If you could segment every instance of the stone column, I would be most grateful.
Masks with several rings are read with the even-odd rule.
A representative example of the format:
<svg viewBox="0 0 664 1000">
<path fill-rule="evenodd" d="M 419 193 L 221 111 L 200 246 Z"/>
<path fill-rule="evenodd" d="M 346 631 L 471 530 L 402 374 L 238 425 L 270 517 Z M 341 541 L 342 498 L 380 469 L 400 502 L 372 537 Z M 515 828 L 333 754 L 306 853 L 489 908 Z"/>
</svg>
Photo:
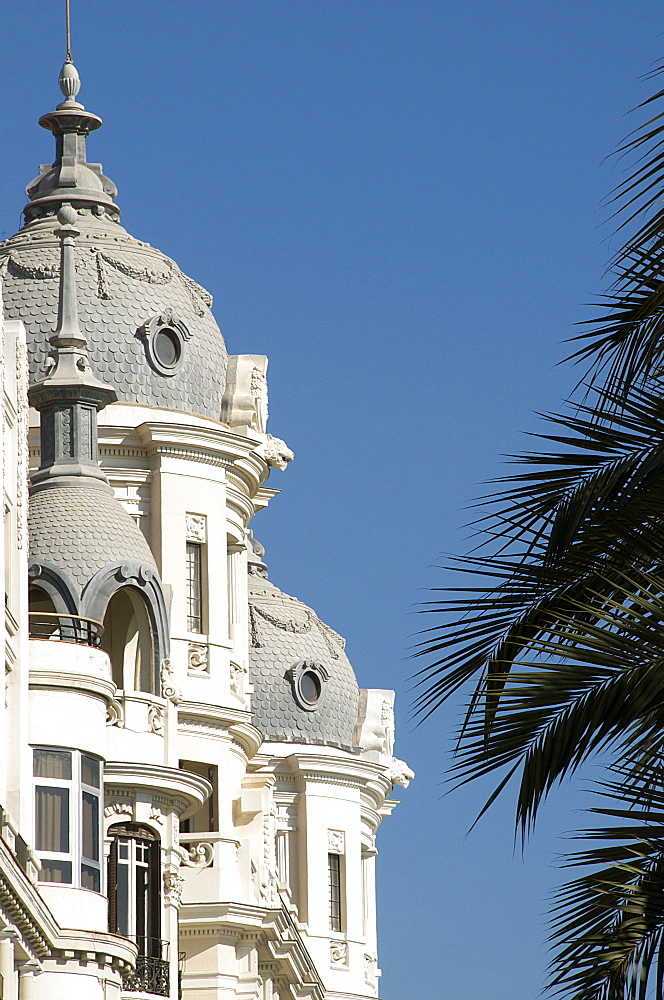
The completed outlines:
<svg viewBox="0 0 664 1000">
<path fill-rule="evenodd" d="M 17 986 L 16 975 L 14 967 L 14 943 L 12 935 L 5 933 L 0 938 L 0 974 L 2 978 L 4 1000 L 16 1000 L 17 996 Z"/>
<path fill-rule="evenodd" d="M 19 968 L 19 989 L 18 996 L 19 1000 L 36 1000 L 35 976 L 40 972 L 38 967 L 33 964 L 25 964 Z"/>
</svg>

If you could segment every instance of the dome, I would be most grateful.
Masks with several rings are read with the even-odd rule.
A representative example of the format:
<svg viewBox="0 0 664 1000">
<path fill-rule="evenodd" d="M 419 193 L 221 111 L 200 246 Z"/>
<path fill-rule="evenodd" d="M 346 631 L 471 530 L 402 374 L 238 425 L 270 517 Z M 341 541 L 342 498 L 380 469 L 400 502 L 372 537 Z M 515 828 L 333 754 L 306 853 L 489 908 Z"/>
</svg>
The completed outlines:
<svg viewBox="0 0 664 1000">
<path fill-rule="evenodd" d="M 252 701 L 253 723 L 264 735 L 265 739 L 282 742 L 329 745 L 349 750 L 353 749 L 353 735 L 358 716 L 359 690 L 353 669 L 344 651 L 344 639 L 322 622 L 311 609 L 295 598 L 280 591 L 265 577 L 263 564 L 250 563 L 249 587 L 250 641 L 250 681 L 253 687 Z"/>
<path fill-rule="evenodd" d="M 119 401 L 180 410 L 220 420 L 222 394 L 225 386 L 227 355 L 223 337 L 210 311 L 212 297 L 164 254 L 130 235 L 120 226 L 115 184 L 102 173 L 101 164 L 87 163 L 86 140 L 89 133 L 101 127 L 102 121 L 74 99 L 80 87 L 79 75 L 68 57 L 59 82 L 66 99 L 52 112 L 41 117 L 40 124 L 55 135 L 56 156 L 26 188 L 29 201 L 24 210 L 26 226 L 0 246 L 0 279 L 3 283 L 5 315 L 10 319 L 22 319 L 26 327 L 31 382 L 44 377 L 49 349 L 47 340 L 56 330 L 60 258 L 56 214 L 66 204 L 77 211 L 78 238 L 76 250 L 79 326 L 88 343 L 88 358 L 97 377 L 115 388 Z"/>
<path fill-rule="evenodd" d="M 219 420 L 225 380 L 227 354 L 223 337 L 210 311 L 211 295 L 180 271 L 179 267 L 161 252 L 131 236 L 106 214 L 98 216 L 88 207 L 78 207 L 78 227 L 81 231 L 76 247 L 79 324 L 87 340 L 90 364 L 98 377 L 115 388 L 120 401 L 172 408 Z M 58 224 L 54 214 L 31 222 L 0 246 L 0 275 L 2 279 L 5 314 L 8 319 L 22 319 L 26 327 L 31 382 L 44 376 L 49 348 L 48 339 L 56 329 L 59 280 L 59 244 L 54 232 Z M 151 339 L 163 327 L 173 333 L 180 356 L 164 367 L 151 347 Z"/>
<path fill-rule="evenodd" d="M 28 517 L 29 555 L 32 566 L 52 566 L 65 575 L 81 593 L 96 574 L 107 567 L 121 563 L 146 566 L 157 577 L 158 571 L 148 544 L 136 523 L 109 491 L 100 487 L 76 485 L 38 490 L 30 496 Z"/>
</svg>

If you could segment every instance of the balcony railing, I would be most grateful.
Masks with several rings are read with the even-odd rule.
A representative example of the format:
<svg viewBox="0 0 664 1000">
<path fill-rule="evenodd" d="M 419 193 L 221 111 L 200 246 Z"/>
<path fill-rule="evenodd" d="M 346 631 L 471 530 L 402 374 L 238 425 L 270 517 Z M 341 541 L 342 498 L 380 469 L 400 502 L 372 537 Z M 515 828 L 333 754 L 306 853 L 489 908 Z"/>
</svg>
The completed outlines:
<svg viewBox="0 0 664 1000">
<path fill-rule="evenodd" d="M 40 612 L 29 612 L 29 637 L 35 639 L 42 639 L 76 643 L 98 648 L 101 643 L 101 639 L 104 629 L 100 623 L 92 619 L 79 616 L 58 613 Z"/>
<path fill-rule="evenodd" d="M 123 992 L 134 992 L 166 997 L 170 996 L 170 982 L 168 952 L 168 942 L 153 938 L 129 938 L 136 941 L 139 948 L 135 969 L 123 976 L 122 986 Z"/>
</svg>

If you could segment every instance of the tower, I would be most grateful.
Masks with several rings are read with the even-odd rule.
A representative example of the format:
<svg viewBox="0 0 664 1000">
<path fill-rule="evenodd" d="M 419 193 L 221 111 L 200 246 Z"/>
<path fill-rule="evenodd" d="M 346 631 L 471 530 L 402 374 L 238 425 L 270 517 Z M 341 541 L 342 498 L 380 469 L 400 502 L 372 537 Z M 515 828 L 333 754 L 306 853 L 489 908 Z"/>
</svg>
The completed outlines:
<svg viewBox="0 0 664 1000">
<path fill-rule="evenodd" d="M 378 996 L 374 867 L 376 830 L 393 805 L 389 797 L 394 783 L 406 784 L 413 774 L 393 756 L 393 692 L 360 689 L 341 638 L 308 607 L 275 587 L 249 524 L 275 493 L 267 484 L 272 467 L 284 470 L 294 454 L 267 430 L 267 358 L 251 354 L 228 356 L 207 292 L 162 254 L 121 227 L 115 185 L 87 157 L 86 140 L 102 121 L 78 102 L 79 77 L 69 57 L 59 78 L 64 100 L 39 122 L 55 136 L 55 158 L 28 187 L 24 226 L 0 247 L 5 324 L 16 359 L 28 354 L 31 476 L 27 538 L 16 510 L 5 534 L 5 559 L 17 568 L 5 591 L 16 610 L 5 726 L 4 819 L 0 834 L 0 876 L 5 862 L 25 918 L 0 909 L 0 973 L 17 1000 L 59 1000 L 165 996 L 187 1000 L 259 1000 L 367 998 Z M 14 480 L 24 474 L 19 430 L 26 419 L 22 374 L 6 387 L 6 440 L 16 437 Z"/>
</svg>

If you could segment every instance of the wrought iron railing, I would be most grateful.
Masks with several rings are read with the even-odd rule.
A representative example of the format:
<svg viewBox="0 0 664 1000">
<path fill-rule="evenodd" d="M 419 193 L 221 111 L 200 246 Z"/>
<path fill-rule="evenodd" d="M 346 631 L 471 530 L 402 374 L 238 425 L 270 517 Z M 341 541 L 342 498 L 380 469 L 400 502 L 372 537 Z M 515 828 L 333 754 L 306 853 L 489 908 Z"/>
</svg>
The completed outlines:
<svg viewBox="0 0 664 1000">
<path fill-rule="evenodd" d="M 92 619 L 74 615 L 50 612 L 29 612 L 29 638 L 56 640 L 87 645 L 97 648 L 101 643 L 101 638 L 104 630 L 103 625 Z"/>
<path fill-rule="evenodd" d="M 135 969 L 123 975 L 122 990 L 128 992 L 139 992 L 166 997 L 170 996 L 170 980 L 168 954 L 168 942 L 153 938 L 138 937 L 129 939 L 135 941 L 139 949 Z"/>
</svg>

